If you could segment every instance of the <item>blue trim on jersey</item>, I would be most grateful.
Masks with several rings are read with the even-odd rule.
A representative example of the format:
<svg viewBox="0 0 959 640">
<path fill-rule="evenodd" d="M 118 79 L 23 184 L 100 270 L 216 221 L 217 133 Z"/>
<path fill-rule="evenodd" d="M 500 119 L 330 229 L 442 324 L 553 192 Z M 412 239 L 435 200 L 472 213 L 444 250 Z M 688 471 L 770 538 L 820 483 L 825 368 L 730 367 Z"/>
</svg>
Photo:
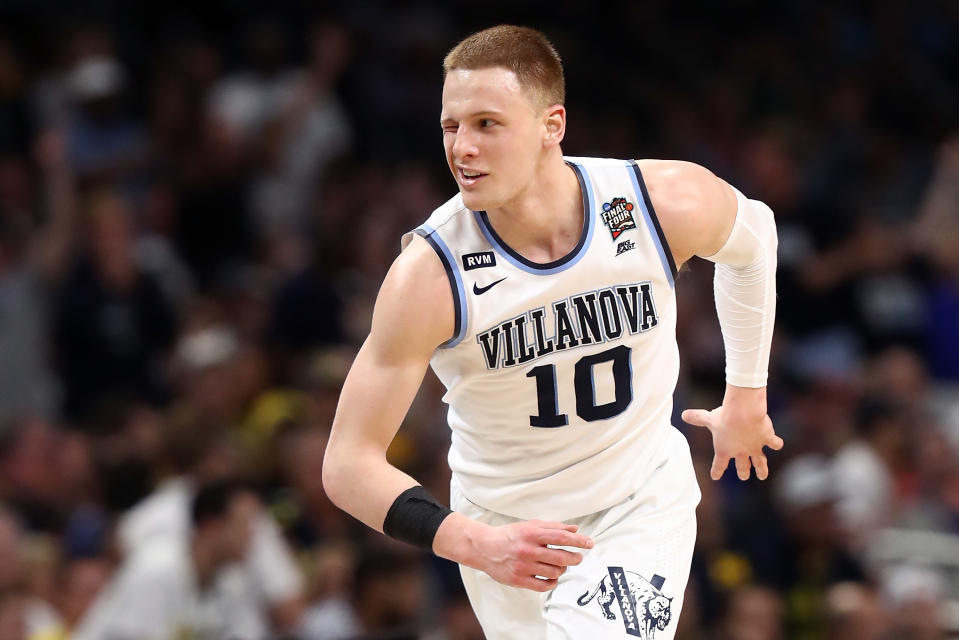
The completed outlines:
<svg viewBox="0 0 959 640">
<path fill-rule="evenodd" d="M 648 194 L 640 169 L 635 161 L 631 160 L 626 163 L 631 170 L 630 174 L 636 194 L 641 195 L 640 206 L 649 232 L 654 241 L 669 282 L 670 287 L 674 289 L 674 281 L 677 271 L 674 260 Z"/>
<path fill-rule="evenodd" d="M 584 223 L 580 238 L 576 246 L 566 256 L 549 263 L 536 263 L 527 259 L 507 245 L 499 236 L 490 223 L 486 211 L 473 211 L 479 229 L 491 246 L 508 262 L 519 269 L 534 275 L 548 275 L 562 272 L 576 264 L 586 253 L 591 243 L 595 226 L 594 204 L 595 200 L 592 185 L 587 173 L 582 166 L 567 160 L 566 162 L 574 171 L 580 184 L 584 211 Z"/>
<path fill-rule="evenodd" d="M 415 229 L 414 233 L 424 238 L 435 251 L 443 264 L 453 292 L 454 312 L 454 328 L 453 337 L 439 346 L 439 348 L 452 348 L 465 338 L 468 316 L 468 310 L 464 285 L 456 262 L 447 246 L 431 226 L 425 223 Z"/>
</svg>

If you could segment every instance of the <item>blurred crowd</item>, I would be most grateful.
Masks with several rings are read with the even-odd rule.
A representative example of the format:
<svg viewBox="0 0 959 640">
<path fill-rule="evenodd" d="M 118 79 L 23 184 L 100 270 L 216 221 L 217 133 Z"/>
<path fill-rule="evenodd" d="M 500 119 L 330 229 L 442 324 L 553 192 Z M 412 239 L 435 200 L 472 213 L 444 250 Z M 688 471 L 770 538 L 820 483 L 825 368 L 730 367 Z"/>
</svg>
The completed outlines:
<svg viewBox="0 0 959 640">
<path fill-rule="evenodd" d="M 695 260 L 677 279 L 682 368 L 674 424 L 689 436 L 703 492 L 693 568 L 678 640 L 931 640 L 959 633 L 959 7 L 950 0 L 728 3 L 610 2 L 589 10 L 574 2 L 487 3 L 362 0 L 320 3 L 238 1 L 190 3 L 0 4 L 0 640 L 248 638 L 472 640 L 482 638 L 454 566 L 373 533 L 333 507 L 321 488 L 322 457 L 341 382 L 368 330 L 374 297 L 405 233 L 453 194 L 437 127 L 443 53 L 461 37 L 484 26 L 512 21 L 544 29 L 563 56 L 567 73 L 570 155 L 677 158 L 699 162 L 776 211 L 779 231 L 779 309 L 769 390 L 770 413 L 787 447 L 772 457 L 770 481 L 709 480 L 709 434 L 681 424 L 679 409 L 716 406 L 723 389 L 723 346 L 713 308 L 711 265 Z M 439 497 L 448 496 L 447 430 L 439 383 L 429 374 L 389 456 Z"/>
</svg>

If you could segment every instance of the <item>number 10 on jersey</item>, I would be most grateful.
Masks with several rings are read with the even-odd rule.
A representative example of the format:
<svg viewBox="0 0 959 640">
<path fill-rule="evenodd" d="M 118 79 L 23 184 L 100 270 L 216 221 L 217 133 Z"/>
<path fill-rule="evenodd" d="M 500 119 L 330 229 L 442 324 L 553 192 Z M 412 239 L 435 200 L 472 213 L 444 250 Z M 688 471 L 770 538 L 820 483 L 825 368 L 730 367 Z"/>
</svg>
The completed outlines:
<svg viewBox="0 0 959 640">
<path fill-rule="evenodd" d="M 576 362 L 574 370 L 574 386 L 576 409 L 576 414 L 585 421 L 590 422 L 611 418 L 623 412 L 632 401 L 631 349 L 623 344 L 602 352 L 582 357 Z M 537 366 L 529 371 L 525 376 L 535 379 L 537 396 L 538 415 L 530 415 L 530 426 L 540 428 L 550 428 L 566 426 L 569 422 L 567 414 L 560 412 L 555 364 Z M 596 405 L 594 366 L 611 361 L 615 393 L 612 401 Z"/>
</svg>

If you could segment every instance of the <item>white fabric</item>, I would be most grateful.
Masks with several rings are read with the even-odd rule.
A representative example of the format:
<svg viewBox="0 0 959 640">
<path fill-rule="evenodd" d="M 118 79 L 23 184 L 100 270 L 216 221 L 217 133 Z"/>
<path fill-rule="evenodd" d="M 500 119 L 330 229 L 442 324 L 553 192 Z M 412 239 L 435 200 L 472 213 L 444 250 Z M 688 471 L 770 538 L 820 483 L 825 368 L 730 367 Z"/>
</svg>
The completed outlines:
<svg viewBox="0 0 959 640">
<path fill-rule="evenodd" d="M 311 604 L 305 612 L 300 630 L 300 637 L 304 640 L 350 640 L 362 635 L 363 629 L 349 601 L 343 598 L 333 597 Z"/>
<path fill-rule="evenodd" d="M 118 535 L 122 552 L 127 553 L 156 539 L 185 538 L 190 530 L 190 508 L 193 492 L 191 484 L 181 476 L 161 483 L 155 491 L 125 514 L 118 525 Z M 303 579 L 295 560 L 277 525 L 264 511 L 255 520 L 251 545 L 243 563 L 244 573 L 259 601 L 265 603 L 277 603 L 301 594 L 303 587 Z"/>
<path fill-rule="evenodd" d="M 668 455 L 639 491 L 611 508 L 569 521 L 580 526 L 578 531 L 595 539 L 595 548 L 585 551 L 582 564 L 569 567 L 554 590 L 544 593 L 504 586 L 482 572 L 460 566 L 470 600 L 488 640 L 572 640 L 639 637 L 648 640 L 672 640 L 681 611 L 696 535 L 695 509 L 700 497 L 686 440 L 676 429 L 669 429 Z M 484 509 L 468 501 L 454 483 L 450 497 L 456 511 L 492 525 L 507 524 L 516 520 Z M 613 575 L 621 575 L 627 580 L 627 589 L 618 593 L 610 586 Z M 652 590 L 657 575 L 663 579 L 657 591 Z"/>
<path fill-rule="evenodd" d="M 445 248 L 457 286 L 453 297 L 464 301 L 461 341 L 435 352 L 430 364 L 447 389 L 448 419 L 453 435 L 448 459 L 454 476 L 470 501 L 493 511 L 515 517 L 560 520 L 592 513 L 620 502 L 647 482 L 668 434 L 679 361 L 675 334 L 676 308 L 669 248 L 664 247 L 632 164 L 622 160 L 567 157 L 567 162 L 582 169 L 588 201 L 581 249 L 566 262 L 540 270 L 521 263 L 490 231 L 480 215 L 465 208 L 459 194 L 438 209 L 416 233 Z M 544 428 L 533 424 L 552 395 L 553 416 L 565 415 L 567 424 Z M 629 209 L 615 238 L 604 207 Z M 494 256 L 495 265 L 466 269 L 463 261 L 476 252 Z M 568 310 L 572 339 L 559 339 L 560 306 Z M 576 308 L 577 298 L 596 319 L 597 336 Z M 605 417 L 596 407 L 614 407 L 631 398 L 620 412 Z M 552 349 L 536 347 L 540 339 Z"/>
<path fill-rule="evenodd" d="M 62 619 L 58 612 L 48 603 L 37 598 L 28 598 L 23 614 L 23 620 L 25 631 L 25 637 L 29 640 L 33 638 L 42 638 L 47 637 L 58 638 L 62 636 L 64 627 Z"/>
<path fill-rule="evenodd" d="M 836 511 L 844 526 L 857 537 L 857 542 L 864 542 L 869 535 L 877 532 L 883 526 L 888 525 L 894 509 L 895 493 L 895 486 L 892 474 L 875 451 L 866 443 L 859 441 L 853 441 L 843 446 L 837 453 L 833 462 L 833 476 L 835 480 L 838 497 Z"/>
<path fill-rule="evenodd" d="M 776 306 L 775 277 L 778 240 L 772 211 L 762 202 L 748 199 L 735 189 L 738 204 L 736 219 L 728 239 L 719 251 L 704 258 L 715 263 L 714 290 L 715 302 L 726 349 L 726 382 L 734 386 L 756 388 L 766 386 Z"/>
<path fill-rule="evenodd" d="M 161 538 L 185 536 L 189 529 L 189 513 L 192 490 L 189 483 L 183 477 L 176 477 L 161 482 L 154 491 L 122 515 L 117 526 L 118 538 L 121 550 L 125 554 L 133 553 L 138 546 L 142 546 L 150 542 L 155 538 Z"/>
<path fill-rule="evenodd" d="M 164 537 L 139 548 L 128 557 L 94 603 L 72 636 L 72 640 L 165 640 L 183 637 L 214 638 L 229 638 L 237 640 L 258 640 L 267 638 L 268 634 L 260 618 L 250 605 L 249 584 L 235 567 L 222 570 L 211 587 L 203 591 L 199 589 L 188 546 L 184 540 Z"/>
</svg>

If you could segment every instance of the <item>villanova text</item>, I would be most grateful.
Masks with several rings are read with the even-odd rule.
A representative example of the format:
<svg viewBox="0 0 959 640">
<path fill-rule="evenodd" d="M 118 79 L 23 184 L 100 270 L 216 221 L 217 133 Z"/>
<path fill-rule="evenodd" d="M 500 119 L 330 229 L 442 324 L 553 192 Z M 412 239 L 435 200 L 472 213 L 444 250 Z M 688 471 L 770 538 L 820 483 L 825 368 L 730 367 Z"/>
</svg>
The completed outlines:
<svg viewBox="0 0 959 640">
<path fill-rule="evenodd" d="M 620 338 L 625 331 L 631 334 L 644 332 L 659 324 L 650 282 L 619 285 L 576 295 L 552 303 L 553 322 L 551 330 L 547 328 L 545 307 L 536 308 L 479 333 L 476 338 L 488 369 L 514 366 L 527 363 L 550 353 L 587 345 L 606 342 Z"/>
</svg>

